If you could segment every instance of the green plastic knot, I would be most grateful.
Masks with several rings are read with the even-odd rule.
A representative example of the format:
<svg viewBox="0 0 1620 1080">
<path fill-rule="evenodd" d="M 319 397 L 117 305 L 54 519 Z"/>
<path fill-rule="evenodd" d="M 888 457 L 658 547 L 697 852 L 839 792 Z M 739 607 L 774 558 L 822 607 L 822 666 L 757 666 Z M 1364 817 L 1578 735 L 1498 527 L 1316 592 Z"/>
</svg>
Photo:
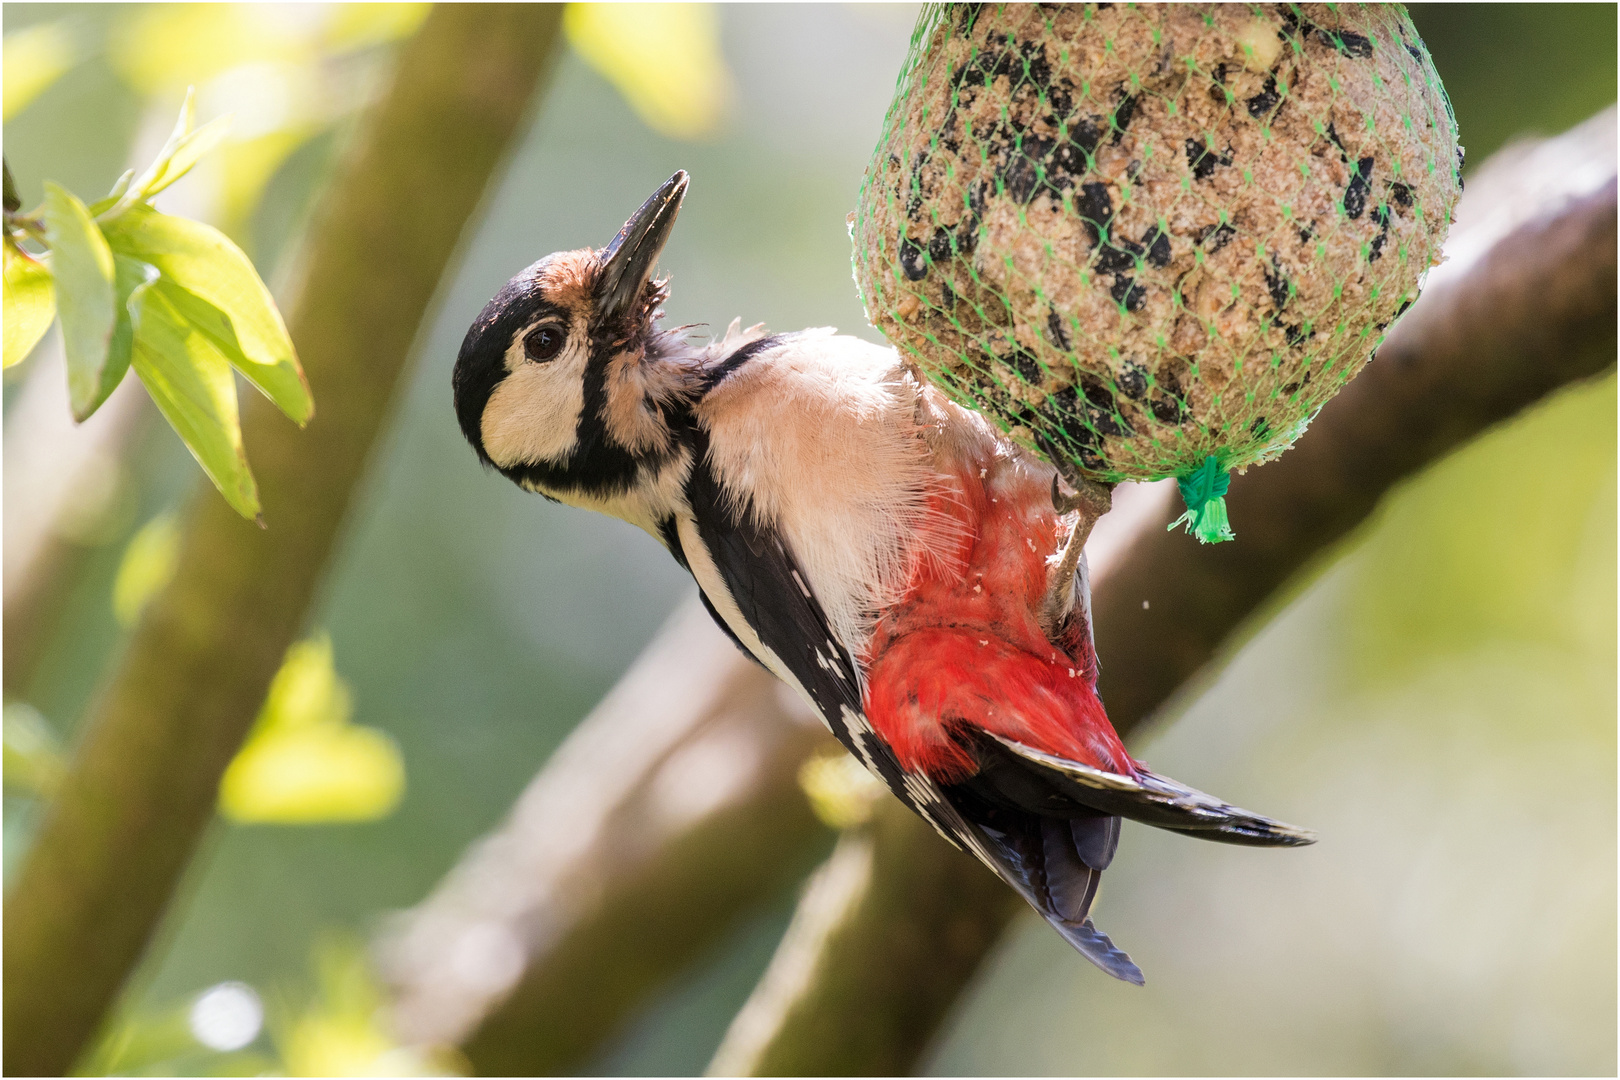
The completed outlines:
<svg viewBox="0 0 1620 1080">
<path fill-rule="evenodd" d="M 1235 539 L 1230 528 L 1224 498 L 1230 483 L 1230 473 L 1221 468 L 1215 456 L 1207 456 L 1204 464 L 1188 475 L 1176 479 L 1187 511 L 1167 528 L 1171 531 L 1183 525 L 1202 543 L 1216 543 Z"/>
</svg>

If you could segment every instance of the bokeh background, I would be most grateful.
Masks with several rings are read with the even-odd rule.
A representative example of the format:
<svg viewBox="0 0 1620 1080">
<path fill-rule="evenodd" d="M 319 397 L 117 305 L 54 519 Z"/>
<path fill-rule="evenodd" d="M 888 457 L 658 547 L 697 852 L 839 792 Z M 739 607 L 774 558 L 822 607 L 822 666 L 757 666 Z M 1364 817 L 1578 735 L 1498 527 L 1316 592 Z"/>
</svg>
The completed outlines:
<svg viewBox="0 0 1620 1080">
<path fill-rule="evenodd" d="M 662 550 L 633 528 L 527 496 L 475 464 L 449 409 L 449 372 L 465 326 L 509 275 L 550 250 L 601 244 L 676 167 L 693 173 L 693 189 L 666 257 L 675 322 L 830 325 L 871 338 L 852 285 L 845 225 L 917 13 L 912 5 L 697 5 L 629 15 L 581 5 L 567 16 L 570 50 L 434 310 L 296 661 L 230 777 L 217 821 L 94 1066 L 132 1073 L 389 1072 L 432 1065 L 399 1056 L 374 1015 L 379 992 L 364 950 L 381 919 L 422 899 L 471 841 L 497 824 L 517 794 L 693 586 Z M 1616 390 L 1613 376 L 1562 393 L 1414 479 L 1262 621 L 1207 688 L 1162 718 L 1134 749 L 1168 774 L 1319 830 L 1320 845 L 1285 854 L 1203 845 L 1133 825 L 1099 902 L 1099 919 L 1152 976 L 1145 991 L 1106 980 L 1031 916 L 1020 921 L 953 1016 L 926 1066 L 937 1074 L 1426 1073 L 1614 1074 L 1616 1067 Z M 289 280 L 303 227 L 357 114 L 384 78 L 394 44 L 421 20 L 420 5 L 5 5 L 5 154 L 28 206 L 47 176 L 90 198 L 156 150 L 188 85 L 197 86 L 200 118 L 235 112 L 233 141 L 159 203 L 221 225 L 248 250 L 271 285 Z M 79 557 L 39 665 L 7 689 L 4 863 L 9 882 L 38 816 L 37 774 L 48 774 L 172 549 L 168 521 L 201 476 L 177 438 L 148 409 L 66 526 Z M 1413 14 L 1451 94 L 1471 164 L 1519 136 L 1561 132 L 1615 100 L 1616 8 L 1606 5 L 1414 5 Z M 795 902 L 787 892 L 629 1022 L 589 1071 L 621 1075 L 699 1073 L 770 957 Z M 28 362 L 5 373 L 6 517 L 22 513 L 10 464 L 30 383 L 62 361 L 52 333 Z M 265 1022 L 212 1050 L 197 1041 L 194 1002 L 212 987 L 221 1009 L 261 1000 Z"/>
</svg>

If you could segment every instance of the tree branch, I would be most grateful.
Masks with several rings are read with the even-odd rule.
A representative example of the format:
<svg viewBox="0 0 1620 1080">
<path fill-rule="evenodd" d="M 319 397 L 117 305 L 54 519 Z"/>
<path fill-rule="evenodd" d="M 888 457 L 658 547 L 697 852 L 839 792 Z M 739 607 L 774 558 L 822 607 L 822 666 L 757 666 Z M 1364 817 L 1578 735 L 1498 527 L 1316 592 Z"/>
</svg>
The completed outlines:
<svg viewBox="0 0 1620 1080">
<path fill-rule="evenodd" d="M 716 1076 L 753 1075 L 903 1076 L 913 1073 L 917 1047 L 928 1045 L 939 1022 L 1015 914 L 1025 906 L 1022 899 L 970 856 L 951 847 L 896 799 L 885 798 L 870 825 L 846 831 L 831 859 L 812 878 L 788 931 L 761 983 L 733 1022 L 707 1073 Z"/>
<path fill-rule="evenodd" d="M 378 945 L 380 966 L 394 993 L 394 1033 L 412 1046 L 458 1045 L 482 1076 L 574 1073 L 640 1002 L 735 925 L 738 914 L 768 905 L 810 870 L 832 835 L 812 813 L 794 778 L 806 756 L 837 747 L 808 709 L 722 635 L 694 597 L 680 608 L 617 686 L 578 727 L 531 783 L 499 830 L 477 843 L 424 903 L 395 920 Z"/>
<path fill-rule="evenodd" d="M 1227 499 L 1239 542 L 1201 547 L 1164 531 L 1168 512 L 1114 560 L 1097 560 L 1094 604 L 1104 701 L 1122 734 L 1138 726 L 1183 687 L 1196 688 L 1207 665 L 1262 610 L 1284 594 L 1292 577 L 1355 529 L 1394 484 L 1560 387 L 1607 370 L 1615 364 L 1616 220 L 1613 110 L 1532 151 L 1514 150 L 1470 183 L 1445 265 L 1369 367 L 1324 409 L 1308 435 L 1278 461 L 1233 480 Z M 715 1056 L 711 1073 L 753 1075 L 894 1075 L 914 1073 L 941 1021 L 1017 907 L 996 896 L 955 906 L 950 916 L 974 927 L 980 950 L 972 957 L 914 948 L 913 935 L 946 935 L 943 926 L 896 929 L 892 897 L 906 897 L 919 924 L 941 917 L 929 887 L 972 861 L 894 805 L 871 836 L 870 870 L 858 895 L 840 897 L 835 919 L 816 908 L 826 890 L 810 889 L 795 922 L 817 927 L 813 950 L 791 934 Z"/>
<path fill-rule="evenodd" d="M 560 13 L 554 6 L 443 6 L 401 50 L 394 84 L 367 122 L 313 229 L 302 288 L 289 309 L 289 325 L 319 406 L 316 418 L 300 433 L 256 396 L 247 406 L 244 424 L 269 526 L 264 532 L 241 520 L 206 484 L 188 506 L 178 575 L 148 609 L 116 673 L 98 697 L 67 777 L 31 849 L 5 911 L 5 1069 L 12 1074 L 61 1074 L 74 1063 L 147 946 L 214 808 L 219 777 L 243 739 L 284 652 L 300 630 L 423 316 L 492 175 L 523 123 L 556 41 Z"/>
</svg>

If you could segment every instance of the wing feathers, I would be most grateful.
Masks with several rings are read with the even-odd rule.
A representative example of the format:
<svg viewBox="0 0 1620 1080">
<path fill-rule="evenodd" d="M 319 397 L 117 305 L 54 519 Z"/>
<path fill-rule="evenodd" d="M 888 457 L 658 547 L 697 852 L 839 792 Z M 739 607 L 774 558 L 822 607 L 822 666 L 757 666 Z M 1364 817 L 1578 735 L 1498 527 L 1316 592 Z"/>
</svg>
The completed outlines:
<svg viewBox="0 0 1620 1080">
<path fill-rule="evenodd" d="M 1102 873 L 1090 866 L 1079 856 L 1068 822 L 1059 819 L 1041 818 L 1040 823 L 1044 872 L 1052 911 L 1066 922 L 1080 922 L 1087 918 Z"/>
</svg>

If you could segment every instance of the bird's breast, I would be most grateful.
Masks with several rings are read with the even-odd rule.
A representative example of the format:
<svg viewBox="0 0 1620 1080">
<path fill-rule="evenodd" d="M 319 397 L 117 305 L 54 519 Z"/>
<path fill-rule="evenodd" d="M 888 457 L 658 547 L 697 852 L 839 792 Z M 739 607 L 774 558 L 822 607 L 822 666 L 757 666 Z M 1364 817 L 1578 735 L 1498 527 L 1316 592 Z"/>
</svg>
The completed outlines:
<svg viewBox="0 0 1620 1080">
<path fill-rule="evenodd" d="M 938 515 L 934 499 L 941 486 L 930 442 L 918 420 L 918 383 L 907 373 L 893 350 L 829 332 L 810 331 L 788 336 L 731 373 L 698 404 L 695 417 L 706 434 L 705 464 L 729 499 L 781 536 L 820 602 L 837 637 L 857 655 L 878 612 L 903 596 L 915 564 L 952 538 L 938 535 L 939 526 L 954 527 L 951 519 Z"/>
</svg>

